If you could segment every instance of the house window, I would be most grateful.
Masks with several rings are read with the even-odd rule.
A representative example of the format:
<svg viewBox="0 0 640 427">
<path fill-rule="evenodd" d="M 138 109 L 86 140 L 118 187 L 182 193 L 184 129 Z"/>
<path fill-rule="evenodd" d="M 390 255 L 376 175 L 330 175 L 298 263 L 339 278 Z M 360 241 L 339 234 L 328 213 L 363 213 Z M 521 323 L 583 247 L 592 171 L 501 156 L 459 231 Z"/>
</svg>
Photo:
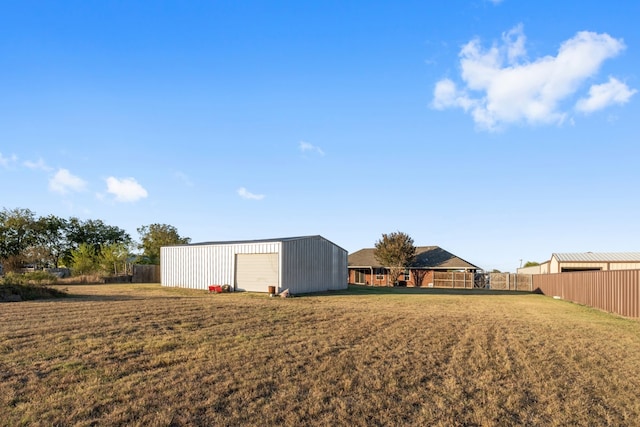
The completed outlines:
<svg viewBox="0 0 640 427">
<path fill-rule="evenodd" d="M 356 285 L 357 284 L 365 284 L 366 278 L 366 271 L 364 270 L 355 270 L 355 277 L 354 277 Z"/>
<path fill-rule="evenodd" d="M 376 280 L 382 280 L 384 279 L 385 269 L 383 268 L 376 268 Z"/>
<path fill-rule="evenodd" d="M 404 280 L 406 281 L 410 281 L 410 269 L 406 268 L 404 272 Z"/>
</svg>

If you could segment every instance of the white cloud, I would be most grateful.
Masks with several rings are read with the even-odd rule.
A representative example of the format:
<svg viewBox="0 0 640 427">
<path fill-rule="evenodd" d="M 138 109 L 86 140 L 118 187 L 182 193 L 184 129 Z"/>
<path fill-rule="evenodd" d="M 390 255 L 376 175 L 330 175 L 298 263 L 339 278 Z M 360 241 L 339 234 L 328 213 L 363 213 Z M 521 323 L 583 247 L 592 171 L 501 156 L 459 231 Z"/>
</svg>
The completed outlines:
<svg viewBox="0 0 640 427">
<path fill-rule="evenodd" d="M 72 191 L 76 192 L 80 192 L 85 190 L 88 184 L 82 179 L 70 173 L 70 171 L 66 169 L 59 169 L 49 181 L 49 188 L 50 190 L 64 195 Z"/>
<path fill-rule="evenodd" d="M 434 99 L 433 104 L 434 108 L 442 110 L 443 109 L 457 106 L 462 108 L 467 111 L 477 105 L 477 102 L 471 99 L 463 92 L 458 90 L 454 82 L 449 79 L 443 79 L 436 83 L 436 86 L 434 92 Z"/>
<path fill-rule="evenodd" d="M 562 43 L 556 56 L 543 56 L 532 61 L 528 60 L 525 45 L 526 39 L 522 26 L 518 25 L 502 35 L 501 43 L 492 45 L 489 49 L 483 49 L 479 40 L 475 39 L 463 46 L 459 52 L 462 84 L 459 88 L 453 80 L 446 78 L 436 82 L 432 106 L 437 109 L 460 108 L 470 114 L 478 127 L 489 130 L 496 130 L 510 123 L 545 124 L 561 124 L 567 117 L 567 113 L 561 109 L 562 102 L 574 96 L 584 82 L 595 75 L 604 61 L 619 54 L 625 47 L 624 42 L 608 35 L 585 31 L 577 33 L 574 37 Z"/>
<path fill-rule="evenodd" d="M 242 187 L 237 190 L 238 195 L 243 198 L 245 199 L 254 200 L 261 200 L 265 198 L 265 196 L 264 195 L 254 194 L 250 192 L 246 189 L 246 188 Z"/>
<path fill-rule="evenodd" d="M 117 202 L 134 202 L 147 197 L 148 195 L 147 191 L 133 178 L 126 178 L 120 179 L 113 177 L 109 177 L 106 179 L 107 187 L 107 192 L 114 195 Z"/>
<path fill-rule="evenodd" d="M 590 113 L 607 107 L 616 104 L 624 104 L 628 102 L 631 96 L 635 94 L 638 90 L 631 89 L 625 84 L 610 76 L 609 82 L 598 85 L 592 85 L 589 91 L 589 97 L 580 99 L 576 105 L 576 110 L 586 113 Z"/>
<path fill-rule="evenodd" d="M 526 38 L 524 34 L 522 23 L 507 32 L 502 34 L 502 39 L 506 47 L 508 63 L 511 64 L 516 64 L 520 58 L 526 59 L 526 46 L 525 48 Z"/>
<path fill-rule="evenodd" d="M 15 154 L 8 157 L 4 156 L 1 152 L 0 154 L 0 166 L 5 167 L 9 167 L 11 163 L 15 163 L 17 161 L 17 157 Z"/>
<path fill-rule="evenodd" d="M 50 171 L 52 170 L 52 168 L 46 165 L 46 164 L 43 159 L 39 158 L 37 162 L 30 161 L 26 161 L 23 163 L 27 168 L 35 170 Z"/>
<path fill-rule="evenodd" d="M 304 141 L 300 141 L 299 146 L 300 151 L 304 153 L 307 152 L 313 152 L 321 156 L 324 156 L 324 152 L 321 148 Z"/>
</svg>

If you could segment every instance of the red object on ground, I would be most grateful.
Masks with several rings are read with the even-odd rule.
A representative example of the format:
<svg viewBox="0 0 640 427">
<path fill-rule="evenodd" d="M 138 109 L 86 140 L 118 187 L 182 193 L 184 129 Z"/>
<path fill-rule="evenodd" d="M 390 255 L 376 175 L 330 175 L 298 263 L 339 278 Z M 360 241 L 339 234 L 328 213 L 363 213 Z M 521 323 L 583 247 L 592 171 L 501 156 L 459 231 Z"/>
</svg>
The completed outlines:
<svg viewBox="0 0 640 427">
<path fill-rule="evenodd" d="M 219 285 L 210 285 L 208 288 L 210 293 L 211 292 L 222 293 L 222 287 Z"/>
</svg>

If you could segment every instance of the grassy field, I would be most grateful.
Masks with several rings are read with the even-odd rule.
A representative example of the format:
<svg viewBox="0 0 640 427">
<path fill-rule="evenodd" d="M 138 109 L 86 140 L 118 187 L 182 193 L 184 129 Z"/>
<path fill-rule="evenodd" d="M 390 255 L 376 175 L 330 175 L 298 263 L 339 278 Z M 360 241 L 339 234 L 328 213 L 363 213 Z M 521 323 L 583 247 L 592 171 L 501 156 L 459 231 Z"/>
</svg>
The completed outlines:
<svg viewBox="0 0 640 427">
<path fill-rule="evenodd" d="M 26 425 L 136 425 L 153 426 L 208 425 L 231 426 L 247 425 L 452 426 L 565 426 L 638 425 L 640 421 L 640 323 L 540 295 L 428 290 L 352 288 L 347 292 L 284 299 L 252 294 L 218 294 L 131 284 L 119 285 L 68 286 L 69 298 L 0 304 L 0 424 L 9 426 Z"/>
</svg>

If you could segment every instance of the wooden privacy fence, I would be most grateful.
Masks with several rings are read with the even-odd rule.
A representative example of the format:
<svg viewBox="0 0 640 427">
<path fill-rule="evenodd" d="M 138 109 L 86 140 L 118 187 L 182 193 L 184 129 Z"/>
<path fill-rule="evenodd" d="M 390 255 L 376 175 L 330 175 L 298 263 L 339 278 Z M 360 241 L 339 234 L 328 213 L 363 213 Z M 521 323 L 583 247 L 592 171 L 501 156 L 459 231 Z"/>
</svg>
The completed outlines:
<svg viewBox="0 0 640 427">
<path fill-rule="evenodd" d="M 474 288 L 474 273 L 456 272 L 434 272 L 433 279 L 433 287 L 450 288 L 467 288 L 469 289 Z"/>
<path fill-rule="evenodd" d="M 490 273 L 489 278 L 490 289 L 499 290 L 528 291 L 533 291 L 532 275 L 526 274 L 495 273 L 494 273 Z"/>
<path fill-rule="evenodd" d="M 569 272 L 554 274 L 533 275 L 533 289 L 549 296 L 556 296 L 564 299 L 628 317 L 640 318 L 640 270 L 615 270 L 611 271 Z"/>
<path fill-rule="evenodd" d="M 160 265 L 149 265 L 133 264 L 133 273 L 131 281 L 134 283 L 159 283 L 161 278 L 160 277 Z"/>
</svg>

